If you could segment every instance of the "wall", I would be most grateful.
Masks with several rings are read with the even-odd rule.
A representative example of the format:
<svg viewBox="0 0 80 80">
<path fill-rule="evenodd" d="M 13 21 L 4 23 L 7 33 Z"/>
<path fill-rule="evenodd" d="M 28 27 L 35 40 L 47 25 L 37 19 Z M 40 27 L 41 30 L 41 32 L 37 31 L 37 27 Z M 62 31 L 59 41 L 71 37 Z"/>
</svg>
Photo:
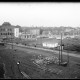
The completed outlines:
<svg viewBox="0 0 80 80">
<path fill-rule="evenodd" d="M 40 34 L 40 30 L 38 29 L 32 29 L 31 28 L 30 33 L 34 35 L 39 35 Z"/>
<path fill-rule="evenodd" d="M 19 28 L 14 28 L 14 37 L 19 37 Z"/>
<path fill-rule="evenodd" d="M 54 44 L 47 43 L 43 43 L 43 46 L 46 47 L 53 48 L 58 46 L 58 43 L 52 43 Z"/>
</svg>

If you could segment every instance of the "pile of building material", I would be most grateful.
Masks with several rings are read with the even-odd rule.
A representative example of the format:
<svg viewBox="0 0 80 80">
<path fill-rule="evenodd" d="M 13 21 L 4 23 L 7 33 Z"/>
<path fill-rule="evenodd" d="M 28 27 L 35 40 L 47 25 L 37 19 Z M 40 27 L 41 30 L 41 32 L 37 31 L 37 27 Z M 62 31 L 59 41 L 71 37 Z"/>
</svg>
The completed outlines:
<svg viewBox="0 0 80 80">
<path fill-rule="evenodd" d="M 53 64 L 58 64 L 59 62 L 58 58 L 53 56 L 47 57 L 42 57 L 40 54 L 40 57 L 39 55 L 37 59 L 34 59 L 33 63 L 38 66 L 38 67 L 44 71 L 48 71 L 52 73 L 56 73 L 57 74 L 61 72 L 61 70 L 60 70 L 56 68 L 57 69 L 53 68 L 49 68 L 46 66 L 52 63 Z"/>
<path fill-rule="evenodd" d="M 35 59 L 34 60 L 35 63 L 42 65 L 46 65 L 51 63 L 58 64 L 59 64 L 59 59 L 58 58 L 54 56 L 44 57 L 40 55 L 41 56 L 39 56 Z"/>
<path fill-rule="evenodd" d="M 48 64 L 53 63 L 58 64 L 59 63 L 59 59 L 57 57 L 53 56 L 49 57 L 45 57 L 44 61 Z"/>
</svg>

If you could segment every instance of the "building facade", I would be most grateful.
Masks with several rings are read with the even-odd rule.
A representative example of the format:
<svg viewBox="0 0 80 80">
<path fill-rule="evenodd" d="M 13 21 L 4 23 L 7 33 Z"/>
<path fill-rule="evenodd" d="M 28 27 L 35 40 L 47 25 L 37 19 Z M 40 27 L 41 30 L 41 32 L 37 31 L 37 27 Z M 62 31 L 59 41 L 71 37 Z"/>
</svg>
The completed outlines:
<svg viewBox="0 0 80 80">
<path fill-rule="evenodd" d="M 40 29 L 30 29 L 30 33 L 34 35 L 40 35 Z"/>
<path fill-rule="evenodd" d="M 15 37 L 19 37 L 19 28 L 14 28 L 14 35 Z"/>
<path fill-rule="evenodd" d="M 0 38 L 8 38 L 19 37 L 19 28 L 16 27 L 18 26 L 14 26 L 12 25 L 8 22 L 4 22 L 0 27 Z"/>
<path fill-rule="evenodd" d="M 48 42 L 44 42 L 43 45 L 43 47 L 53 48 L 58 46 L 58 43 L 54 43 Z"/>
<path fill-rule="evenodd" d="M 31 39 L 35 38 L 35 35 L 25 32 L 22 32 L 19 36 L 19 38 L 24 39 Z"/>
<path fill-rule="evenodd" d="M 47 41 L 43 41 L 42 45 L 44 46 L 42 47 L 53 48 L 54 48 L 58 46 L 59 44 L 58 45 L 59 40 L 52 38 L 50 39 L 45 40 Z"/>
</svg>

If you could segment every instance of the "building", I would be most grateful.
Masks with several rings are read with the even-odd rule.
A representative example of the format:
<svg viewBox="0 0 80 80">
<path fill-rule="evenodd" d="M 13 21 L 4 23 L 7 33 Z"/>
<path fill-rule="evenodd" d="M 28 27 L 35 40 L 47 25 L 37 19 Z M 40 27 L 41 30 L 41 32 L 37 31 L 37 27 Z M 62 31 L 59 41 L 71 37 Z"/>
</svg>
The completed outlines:
<svg viewBox="0 0 80 80">
<path fill-rule="evenodd" d="M 36 35 L 40 35 L 40 29 L 31 29 L 29 30 L 31 34 Z"/>
<path fill-rule="evenodd" d="M 43 47 L 52 48 L 54 48 L 58 46 L 58 44 L 59 40 L 55 39 L 51 39 L 53 38 L 49 39 L 48 39 L 42 43 Z"/>
<path fill-rule="evenodd" d="M 53 33 L 52 35 L 51 31 L 43 31 L 42 35 L 44 35 L 49 38 L 53 38 Z"/>
<path fill-rule="evenodd" d="M 19 37 L 22 39 L 27 39 L 32 38 L 32 36 L 26 32 L 27 33 L 23 32 L 22 32 Z"/>
<path fill-rule="evenodd" d="M 0 38 L 18 38 L 19 36 L 19 28 L 16 26 L 11 25 L 9 22 L 4 22 L 0 27 Z"/>
<path fill-rule="evenodd" d="M 14 28 L 14 35 L 15 37 L 19 37 L 19 28 Z"/>
<path fill-rule="evenodd" d="M 21 34 L 20 32 L 19 38 L 24 39 L 31 39 L 35 38 L 35 35 L 31 34 L 27 32 L 22 32 Z"/>
<path fill-rule="evenodd" d="M 38 38 L 36 37 L 40 35 L 40 29 L 32 28 L 30 28 L 25 31 L 20 33 L 19 37 L 22 39 L 33 39 Z"/>
</svg>

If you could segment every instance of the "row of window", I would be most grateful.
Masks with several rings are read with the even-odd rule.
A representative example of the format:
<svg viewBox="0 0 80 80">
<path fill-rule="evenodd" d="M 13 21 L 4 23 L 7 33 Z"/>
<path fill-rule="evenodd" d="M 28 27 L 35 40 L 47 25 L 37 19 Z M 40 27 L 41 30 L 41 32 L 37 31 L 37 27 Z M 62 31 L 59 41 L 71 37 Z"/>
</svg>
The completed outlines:
<svg viewBox="0 0 80 80">
<path fill-rule="evenodd" d="M 0 31 L 12 31 L 11 27 L 10 29 L 1 28 L 3 29 L 0 29 Z"/>
<path fill-rule="evenodd" d="M 12 35 L 14 33 L 1 33 L 1 35 Z"/>
</svg>

